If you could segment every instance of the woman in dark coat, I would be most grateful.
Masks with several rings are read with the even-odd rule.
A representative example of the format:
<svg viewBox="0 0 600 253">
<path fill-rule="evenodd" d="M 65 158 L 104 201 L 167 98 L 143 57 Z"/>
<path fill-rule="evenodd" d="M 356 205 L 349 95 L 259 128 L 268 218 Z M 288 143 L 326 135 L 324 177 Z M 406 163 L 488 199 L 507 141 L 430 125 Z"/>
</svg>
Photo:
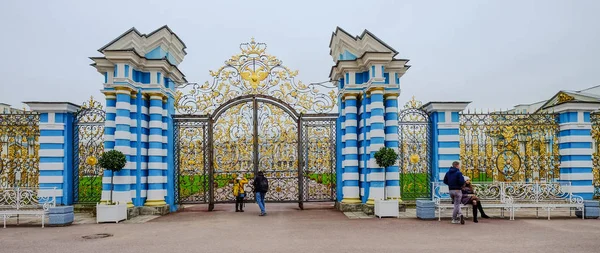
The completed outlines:
<svg viewBox="0 0 600 253">
<path fill-rule="evenodd" d="M 471 182 L 470 178 L 465 176 L 465 184 L 462 189 L 462 198 L 461 203 L 465 205 L 470 204 L 472 204 L 473 208 L 473 222 L 477 223 L 478 221 L 477 217 L 478 209 L 481 214 L 482 219 L 483 218 L 490 218 L 485 213 L 482 207 L 481 203 L 475 193 L 474 188 Z"/>
</svg>

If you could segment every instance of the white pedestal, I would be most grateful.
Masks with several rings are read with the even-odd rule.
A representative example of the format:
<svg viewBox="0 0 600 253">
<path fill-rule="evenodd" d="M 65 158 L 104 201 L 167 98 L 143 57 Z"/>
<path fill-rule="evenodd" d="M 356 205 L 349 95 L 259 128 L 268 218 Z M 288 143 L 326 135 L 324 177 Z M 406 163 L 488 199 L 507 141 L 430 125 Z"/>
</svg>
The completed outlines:
<svg viewBox="0 0 600 253">
<path fill-rule="evenodd" d="M 380 218 L 385 217 L 394 217 L 399 218 L 399 201 L 397 200 L 375 200 L 374 209 L 374 215 Z"/>
<path fill-rule="evenodd" d="M 114 222 L 118 223 L 120 221 L 127 219 L 127 204 L 105 205 L 97 204 L 96 212 L 97 223 L 104 222 Z"/>
</svg>

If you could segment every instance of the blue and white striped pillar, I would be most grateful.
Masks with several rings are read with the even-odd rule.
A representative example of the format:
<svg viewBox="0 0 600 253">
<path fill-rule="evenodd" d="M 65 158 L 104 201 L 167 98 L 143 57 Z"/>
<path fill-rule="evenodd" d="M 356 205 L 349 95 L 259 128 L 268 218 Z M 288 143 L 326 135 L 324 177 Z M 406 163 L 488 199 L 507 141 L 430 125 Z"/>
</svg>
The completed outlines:
<svg viewBox="0 0 600 253">
<path fill-rule="evenodd" d="M 362 203 L 366 203 L 368 199 L 369 195 L 369 170 L 367 164 L 368 164 L 369 154 L 367 151 L 369 142 L 368 131 L 369 129 L 368 124 L 370 112 L 370 108 L 369 103 L 370 98 L 367 96 L 366 91 L 359 95 L 360 103 L 357 107 L 359 111 L 358 116 L 359 121 L 358 124 L 358 144 L 359 165 L 360 181 L 359 179 L 360 187 L 360 194 Z"/>
<path fill-rule="evenodd" d="M 115 146 L 116 118 L 116 95 L 113 90 L 109 92 L 104 92 L 106 99 L 106 107 L 105 109 L 106 115 L 104 131 L 104 147 L 105 151 L 113 150 Z M 102 184 L 101 203 L 108 203 L 110 198 L 111 185 L 110 184 L 112 175 L 112 171 L 105 170 L 103 176 L 102 180 Z"/>
<path fill-rule="evenodd" d="M 593 170 L 592 155 L 594 151 L 593 144 L 593 139 L 591 133 L 592 124 L 590 121 L 590 113 L 598 109 L 600 106 L 596 104 L 566 103 L 554 106 L 554 111 L 558 113 L 559 117 L 559 140 L 560 166 L 560 178 L 559 182 L 570 182 L 571 186 L 570 190 L 575 195 L 581 196 L 585 199 L 592 199 L 594 190 L 592 168 Z"/>
<path fill-rule="evenodd" d="M 174 125 L 173 116 L 175 113 L 175 99 L 173 95 L 169 93 L 168 98 L 166 105 L 167 111 L 167 143 L 166 157 L 167 161 L 167 171 L 166 198 L 171 212 L 177 211 L 177 201 L 175 198 L 175 191 L 177 186 L 175 184 L 175 162 L 174 145 L 175 141 L 174 136 Z"/>
<path fill-rule="evenodd" d="M 430 114 L 431 127 L 431 178 L 432 182 L 442 181 L 445 174 L 449 169 L 454 161 L 460 161 L 460 138 L 459 131 L 460 123 L 459 112 L 463 111 L 470 102 L 429 102 L 422 107 Z"/>
<path fill-rule="evenodd" d="M 68 205 L 73 204 L 73 134 L 74 114 L 79 108 L 79 106 L 66 102 L 25 102 L 30 109 L 40 114 L 40 118 L 39 127 L 40 131 L 39 142 L 39 177 L 38 181 L 40 189 L 40 196 L 46 196 L 55 195 L 57 204 Z M 56 190 L 48 189 L 56 187 Z"/>
<path fill-rule="evenodd" d="M 357 94 L 353 93 L 344 94 L 342 113 L 343 122 L 342 123 L 342 129 L 344 129 L 344 133 L 342 137 L 342 141 L 344 144 L 342 152 L 343 156 L 343 172 L 342 176 L 343 184 L 343 203 L 361 203 L 360 197 L 359 178 L 359 171 L 358 130 L 357 126 L 358 122 Z"/>
<path fill-rule="evenodd" d="M 135 158 L 135 152 L 132 153 L 131 142 L 132 135 L 131 132 L 131 126 L 132 122 L 131 117 L 131 100 L 132 90 L 124 87 L 115 87 L 116 99 L 116 103 L 115 132 L 114 136 L 115 140 L 114 150 L 120 151 L 127 157 L 127 164 L 123 169 L 115 173 L 113 177 L 113 202 L 127 203 L 128 207 L 132 207 L 133 205 L 132 200 L 131 181 L 131 169 L 135 170 L 135 163 L 131 161 Z M 110 177 L 103 179 L 108 181 L 102 184 L 108 184 L 108 188 L 110 189 Z"/>
<path fill-rule="evenodd" d="M 150 93 L 150 104 L 149 111 L 150 119 L 149 124 L 148 171 L 147 184 L 148 182 L 147 198 L 145 204 L 147 206 L 161 206 L 166 205 L 165 198 L 165 169 L 166 171 L 165 160 L 163 154 L 163 142 L 165 138 L 163 134 L 163 116 L 164 112 L 163 103 L 163 95 L 159 93 Z"/>
<path fill-rule="evenodd" d="M 141 142 L 138 142 L 138 109 L 142 109 L 138 105 L 138 95 L 139 95 L 141 100 L 141 94 L 138 94 L 137 95 L 137 90 L 131 92 L 130 101 L 130 156 L 128 156 L 128 162 L 126 168 L 130 169 L 129 170 L 130 193 L 132 200 L 132 204 L 135 206 L 139 206 L 138 189 L 138 180 L 137 176 L 139 167 L 138 169 L 138 163 L 140 166 L 138 159 L 141 154 Z"/>
<path fill-rule="evenodd" d="M 385 113 L 385 147 L 392 148 L 397 154 L 399 149 L 398 122 L 398 114 L 399 110 L 398 105 L 398 94 L 391 93 L 384 95 Z M 386 180 L 385 184 L 386 190 L 386 199 L 393 198 L 400 198 L 399 163 L 386 168 Z"/>
<path fill-rule="evenodd" d="M 370 96 L 369 104 L 367 106 L 367 112 L 371 111 L 367 120 L 368 131 L 367 138 L 368 142 L 367 153 L 367 165 L 369 173 L 367 175 L 370 187 L 367 204 L 374 204 L 375 199 L 384 199 L 385 185 L 385 168 L 381 168 L 376 162 L 374 155 L 380 148 L 385 147 L 385 122 L 384 89 L 383 87 L 372 87 L 368 92 Z"/>
<path fill-rule="evenodd" d="M 150 119 L 149 112 L 150 101 L 149 96 L 143 94 L 142 100 L 142 104 L 141 108 L 142 110 L 141 121 L 141 125 L 142 125 L 140 134 L 142 146 L 141 153 L 141 174 L 139 175 L 141 183 L 141 188 L 140 192 L 141 204 L 139 205 L 144 205 L 147 198 L 148 182 L 148 164 L 149 158 L 148 154 L 149 144 L 149 123 Z"/>
</svg>

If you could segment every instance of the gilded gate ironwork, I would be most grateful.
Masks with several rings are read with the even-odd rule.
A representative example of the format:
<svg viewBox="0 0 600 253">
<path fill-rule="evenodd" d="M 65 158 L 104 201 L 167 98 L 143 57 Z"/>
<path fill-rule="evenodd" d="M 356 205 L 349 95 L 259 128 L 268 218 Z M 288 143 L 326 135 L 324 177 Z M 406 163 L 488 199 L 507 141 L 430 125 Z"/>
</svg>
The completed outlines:
<svg viewBox="0 0 600 253">
<path fill-rule="evenodd" d="M 560 161 L 558 142 L 558 124 L 556 114 L 549 113 L 519 114 L 499 112 L 497 113 L 466 113 L 460 115 L 460 146 L 461 170 L 474 181 L 538 182 L 553 182 L 559 179 L 560 175 L 559 165 Z"/>
<path fill-rule="evenodd" d="M 315 84 L 305 84 L 294 80 L 298 73 L 282 65 L 280 60 L 266 53 L 266 44 L 252 41 L 240 45 L 241 53 L 232 57 L 218 71 L 209 71 L 214 81 L 201 84 L 192 83 L 181 85 L 176 95 L 176 106 L 175 124 L 178 128 L 175 147 L 176 159 L 177 200 L 181 203 L 211 203 L 222 203 L 235 201 L 232 195 L 233 180 L 240 175 L 250 179 L 250 185 L 256 172 L 263 171 L 270 181 L 270 190 L 265 199 L 269 201 L 292 202 L 334 200 L 335 194 L 335 165 L 335 115 L 325 114 L 334 108 L 336 96 L 335 86 L 321 83 Z M 202 124 L 202 148 L 192 141 L 192 136 L 197 139 L 199 134 L 186 134 L 191 124 Z M 307 131 L 302 130 L 305 117 L 326 122 L 309 126 Z M 247 186 L 247 200 L 253 200 L 252 188 Z M 189 197 L 188 192 L 202 193 L 202 197 Z M 203 178 L 185 182 L 184 177 Z M 197 185 L 202 185 L 201 190 L 189 190 Z M 316 135 L 306 138 L 303 133 Z M 325 156 L 325 150 L 333 152 Z M 202 167 L 197 165 L 201 159 Z"/>
<path fill-rule="evenodd" d="M 333 114 L 325 118 L 302 118 L 302 138 L 303 147 L 302 152 L 303 169 L 302 171 L 304 180 L 302 185 L 303 199 L 307 201 L 333 201 L 336 197 L 336 141 L 336 119 L 337 115 Z"/>
<path fill-rule="evenodd" d="M 592 136 L 594 147 L 594 151 L 592 155 L 593 166 L 592 170 L 593 178 L 593 183 L 594 189 L 593 198 L 598 199 L 600 198 L 600 113 L 591 113 L 590 118 L 592 125 Z"/>
<path fill-rule="evenodd" d="M 101 103 L 90 97 L 89 101 L 84 102 L 80 109 L 75 113 L 74 122 L 73 140 L 74 154 L 73 171 L 74 203 L 96 203 L 101 200 L 102 186 L 103 170 L 98 164 L 98 160 L 104 150 L 104 126 L 106 114 Z"/>
<path fill-rule="evenodd" d="M 184 203 L 208 203 L 210 191 L 209 183 L 207 142 L 208 136 L 208 119 L 200 117 L 197 118 L 189 117 L 175 120 L 174 125 L 174 148 L 179 152 L 175 152 L 175 168 L 177 168 L 177 174 L 175 178 L 175 199 Z"/>
<path fill-rule="evenodd" d="M 405 104 L 403 109 L 399 112 L 398 123 L 400 178 L 401 195 L 402 199 L 409 200 L 420 198 L 426 198 L 431 196 L 430 173 L 431 173 L 430 162 L 430 128 L 429 117 L 426 111 L 422 110 L 422 103 L 413 98 Z"/>
<path fill-rule="evenodd" d="M 8 112 L 0 114 L 0 188 L 13 187 L 17 186 L 22 187 L 38 187 L 39 171 L 39 147 L 39 138 L 40 134 L 39 125 L 40 116 L 36 113 L 23 110 Z"/>
</svg>

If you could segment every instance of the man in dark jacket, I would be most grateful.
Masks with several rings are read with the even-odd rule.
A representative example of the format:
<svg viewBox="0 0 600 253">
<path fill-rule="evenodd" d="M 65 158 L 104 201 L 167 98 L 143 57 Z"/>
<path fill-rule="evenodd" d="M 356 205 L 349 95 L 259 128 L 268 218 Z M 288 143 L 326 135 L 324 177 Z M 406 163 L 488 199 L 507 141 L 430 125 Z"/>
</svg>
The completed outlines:
<svg viewBox="0 0 600 253">
<path fill-rule="evenodd" d="M 256 200 L 261 212 L 260 216 L 264 216 L 266 215 L 265 206 L 265 201 L 264 203 L 265 196 L 268 191 L 268 181 L 263 172 L 261 170 L 254 179 L 253 184 L 255 195 Z"/>
<path fill-rule="evenodd" d="M 462 188 L 465 183 L 463 175 L 459 169 L 461 164 L 457 161 L 454 161 L 451 168 L 449 170 L 445 175 L 443 182 L 448 186 L 450 195 L 453 201 L 454 208 L 452 218 L 452 223 L 455 224 L 459 223 L 464 224 L 464 218 L 462 214 L 460 206 L 462 198 Z"/>
</svg>

